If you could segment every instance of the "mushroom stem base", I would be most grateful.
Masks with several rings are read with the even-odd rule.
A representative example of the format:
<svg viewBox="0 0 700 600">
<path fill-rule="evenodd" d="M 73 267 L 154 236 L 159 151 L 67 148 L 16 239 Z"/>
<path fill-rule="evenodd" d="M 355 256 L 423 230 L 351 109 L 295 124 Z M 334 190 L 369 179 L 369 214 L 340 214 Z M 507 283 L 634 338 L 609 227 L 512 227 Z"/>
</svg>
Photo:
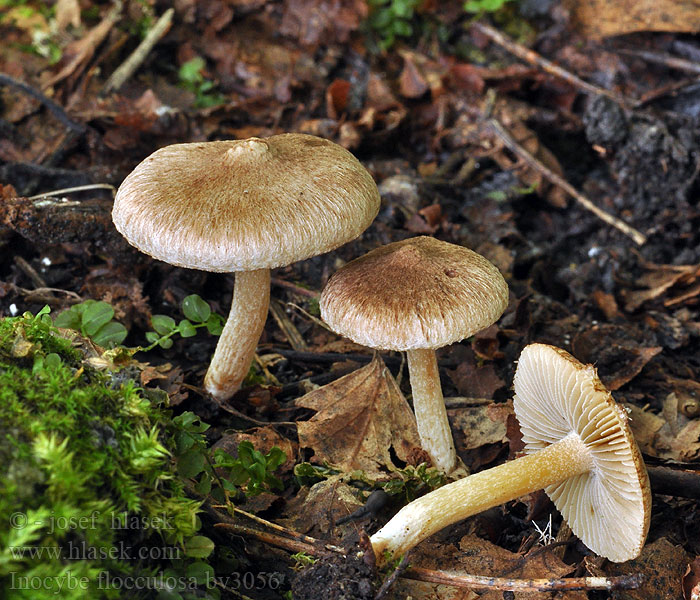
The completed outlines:
<svg viewBox="0 0 700 600">
<path fill-rule="evenodd" d="M 429 455 L 435 467 L 447 474 L 451 473 L 457 465 L 457 456 L 442 394 L 437 362 L 434 349 L 414 349 L 406 352 L 411 385 L 414 409 L 421 446 Z"/>
<path fill-rule="evenodd" d="M 403 508 L 382 528 L 369 539 L 379 562 L 383 560 L 382 554 L 387 551 L 393 555 L 403 554 L 424 539 L 450 525 L 487 509 L 521 497 L 529 493 L 589 471 L 592 466 L 592 457 L 577 434 L 572 433 L 561 440 L 541 450 L 493 468 L 469 476 L 439 488 L 413 501 Z"/>
<path fill-rule="evenodd" d="M 222 332 L 204 381 L 205 387 L 214 398 L 221 401 L 230 398 L 237 391 L 248 372 L 261 334 L 265 324 L 269 306 L 270 290 L 270 269 L 262 269 L 236 273 L 232 303 L 228 319 Z"/>
</svg>

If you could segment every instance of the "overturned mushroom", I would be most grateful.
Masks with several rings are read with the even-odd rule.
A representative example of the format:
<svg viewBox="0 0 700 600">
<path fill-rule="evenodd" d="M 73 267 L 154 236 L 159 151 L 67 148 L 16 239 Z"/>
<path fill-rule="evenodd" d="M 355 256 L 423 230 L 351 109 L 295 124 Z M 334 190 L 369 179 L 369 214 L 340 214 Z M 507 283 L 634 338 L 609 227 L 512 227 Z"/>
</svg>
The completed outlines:
<svg viewBox="0 0 700 600">
<path fill-rule="evenodd" d="M 231 310 L 205 378 L 206 389 L 217 399 L 226 399 L 235 393 L 247 373 L 267 315 L 270 289 L 270 269 L 329 251 L 357 237 L 368 227 L 378 212 L 380 197 L 373 179 L 356 158 L 343 148 L 325 139 L 303 134 L 282 134 L 263 139 L 177 144 L 160 149 L 140 163 L 121 185 L 116 196 L 112 216 L 116 227 L 130 243 L 146 254 L 177 266 L 216 272 L 236 272 L 236 280 Z"/>
<path fill-rule="evenodd" d="M 582 364 L 562 349 L 542 344 L 531 344 L 524 349 L 520 357 L 514 383 L 515 391 L 514 406 L 526 447 L 526 456 L 446 485 L 406 505 L 389 522 L 370 538 L 375 554 L 381 559 L 383 553 L 402 554 L 430 535 L 464 518 L 542 488 L 546 491 L 574 532 L 591 550 L 615 562 L 627 561 L 640 555 L 649 527 L 651 497 L 646 469 L 629 427 L 625 410 L 616 404 L 599 379 L 593 366 Z"/>
</svg>

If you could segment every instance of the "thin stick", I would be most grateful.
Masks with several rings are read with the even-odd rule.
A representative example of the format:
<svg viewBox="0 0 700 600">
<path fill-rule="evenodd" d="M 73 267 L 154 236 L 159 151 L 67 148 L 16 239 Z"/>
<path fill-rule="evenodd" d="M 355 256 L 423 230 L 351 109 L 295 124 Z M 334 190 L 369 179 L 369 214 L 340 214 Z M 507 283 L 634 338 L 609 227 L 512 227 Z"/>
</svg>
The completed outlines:
<svg viewBox="0 0 700 600">
<path fill-rule="evenodd" d="M 460 575 L 418 567 L 411 567 L 403 571 L 402 577 L 414 580 L 447 585 L 459 588 L 486 589 L 518 591 L 545 592 L 583 590 L 602 590 L 637 589 L 641 584 L 643 579 L 641 574 L 606 577 L 587 577 L 556 579 L 521 579 L 461 574 Z M 319 549 L 320 541 L 313 538 L 314 543 L 294 540 L 235 524 L 219 523 L 214 526 L 225 529 L 237 534 L 248 535 L 266 543 L 294 552 L 303 552 L 317 556 L 331 552 L 345 554 L 344 550 L 332 545 L 325 545 L 323 550 Z"/>
<path fill-rule="evenodd" d="M 87 191 L 95 189 L 108 189 L 113 192 L 117 192 L 115 186 L 105 183 L 96 183 L 94 184 L 89 184 L 53 190 L 32 196 L 27 198 L 29 200 L 36 200 L 60 194 L 65 194 L 74 192 Z"/>
<path fill-rule="evenodd" d="M 410 567 L 404 572 L 403 577 L 416 580 L 447 585 L 462 588 L 518 591 L 543 592 L 583 590 L 603 590 L 636 589 L 641 585 L 643 578 L 641 574 L 637 574 L 608 577 L 588 577 L 553 579 L 518 579 L 471 575 L 458 575 L 450 573 L 417 567 Z"/>
<path fill-rule="evenodd" d="M 586 93 L 606 96 L 622 106 L 629 106 L 629 102 L 623 97 L 608 90 L 592 85 L 526 47 L 515 42 L 499 31 L 485 24 L 479 22 L 471 24 L 473 28 L 504 48 L 509 52 L 529 63 L 537 66 L 548 73 L 567 82 Z"/>
<path fill-rule="evenodd" d="M 170 27 L 174 13 L 174 8 L 169 8 L 157 21 L 134 51 L 130 55 L 112 74 L 104 85 L 101 93 L 104 94 L 117 90 L 123 85 L 142 64 L 157 42 L 163 37 Z"/>
<path fill-rule="evenodd" d="M 298 285 L 276 277 L 271 277 L 271 284 L 274 286 L 281 287 L 289 290 L 294 293 L 311 298 L 315 299 L 319 299 L 320 293 L 317 291 L 304 288 Z"/>
<path fill-rule="evenodd" d="M 69 129 L 81 134 L 85 132 L 86 128 L 83 124 L 77 123 L 69 118 L 67 114 L 63 108 L 43 94 L 29 85 L 13 78 L 3 73 L 0 73 L 0 85 L 7 85 L 15 88 L 36 99 L 50 111 L 54 116 L 58 120 Z"/>
<path fill-rule="evenodd" d="M 234 506 L 233 508 L 234 513 L 242 515 L 264 526 L 297 540 L 314 545 L 318 545 L 320 541 L 314 538 L 287 528 L 273 522 L 268 521 L 248 512 Z M 334 545 L 326 544 L 326 548 L 335 552 L 344 553 L 344 549 Z M 217 508 L 217 506 L 212 507 Z"/>
<path fill-rule="evenodd" d="M 536 170 L 552 183 L 562 188 L 580 204 L 599 218 L 628 236 L 637 244 L 641 246 L 646 242 L 647 238 L 640 232 L 616 217 L 598 207 L 559 175 L 555 173 L 531 155 L 528 151 L 515 141 L 512 137 L 497 120 L 492 118 L 487 121 L 493 131 L 510 150 L 530 166 Z"/>
<path fill-rule="evenodd" d="M 645 50 L 629 49 L 619 48 L 616 52 L 627 55 L 637 57 L 647 62 L 663 65 L 670 69 L 674 69 L 697 74 L 700 74 L 700 63 L 662 53 L 659 53 Z"/>
<path fill-rule="evenodd" d="M 236 524 L 226 523 L 217 523 L 213 527 L 225 529 L 235 534 L 253 537 L 265 543 L 297 553 L 302 552 L 316 556 L 329 554 L 335 552 L 344 554 L 344 551 L 334 546 L 324 545 L 322 549 L 309 543 L 276 535 Z"/>
<path fill-rule="evenodd" d="M 270 303 L 269 310 L 277 324 L 289 343 L 295 351 L 303 352 L 308 350 L 308 346 L 303 337 L 286 313 L 280 302 L 273 298 Z"/>
</svg>

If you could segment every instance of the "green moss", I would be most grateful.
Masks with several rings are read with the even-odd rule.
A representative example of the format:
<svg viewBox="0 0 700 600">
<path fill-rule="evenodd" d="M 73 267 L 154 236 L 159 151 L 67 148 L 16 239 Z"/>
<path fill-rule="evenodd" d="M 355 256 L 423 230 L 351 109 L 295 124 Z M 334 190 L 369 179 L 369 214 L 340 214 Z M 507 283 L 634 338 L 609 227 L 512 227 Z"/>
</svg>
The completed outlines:
<svg viewBox="0 0 700 600">
<path fill-rule="evenodd" d="M 51 325 L 47 315 L 0 319 L 0 464 L 4 465 L 0 473 L 0 597 L 5 599 L 86 598 L 155 597 L 159 573 L 166 569 L 174 573 L 186 573 L 185 547 L 199 529 L 198 503 L 186 496 L 172 457 L 174 431 L 168 410 L 147 400 L 131 380 L 118 385 L 115 378 L 84 366 L 80 352 Z M 141 589 L 124 589 L 128 577 L 153 575 L 152 580 L 140 579 Z"/>
</svg>

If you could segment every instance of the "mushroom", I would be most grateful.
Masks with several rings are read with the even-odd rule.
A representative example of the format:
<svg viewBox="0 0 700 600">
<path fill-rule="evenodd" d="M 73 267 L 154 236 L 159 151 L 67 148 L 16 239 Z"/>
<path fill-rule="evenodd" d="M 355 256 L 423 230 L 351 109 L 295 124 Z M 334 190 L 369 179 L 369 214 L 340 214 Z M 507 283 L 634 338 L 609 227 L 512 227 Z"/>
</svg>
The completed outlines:
<svg viewBox="0 0 700 600">
<path fill-rule="evenodd" d="M 626 561 L 640 555 L 649 527 L 651 499 L 647 472 L 629 427 L 626 410 L 616 404 L 599 379 L 593 365 L 583 365 L 564 350 L 544 344 L 531 344 L 524 349 L 519 360 L 514 383 L 514 408 L 520 424 L 526 455 L 494 468 L 477 473 L 437 489 L 406 505 L 389 522 L 369 539 L 380 561 L 383 553 L 402 554 L 430 535 L 464 518 L 542 488 L 546 491 L 573 531 L 590 549 L 614 562 Z"/>
<path fill-rule="evenodd" d="M 123 182 L 116 195 L 112 215 L 115 226 L 130 243 L 146 254 L 176 266 L 215 272 L 236 272 L 235 287 L 230 312 L 205 378 L 205 387 L 210 394 L 220 400 L 229 398 L 237 391 L 249 368 L 266 319 L 270 292 L 270 269 L 329 251 L 359 236 L 370 224 L 378 212 L 381 198 L 372 177 L 353 155 L 338 145 L 318 137 L 294 133 L 242 140 L 176 144 L 160 149 L 141 162 Z"/>
<path fill-rule="evenodd" d="M 449 474 L 457 468 L 458 463 L 440 384 L 435 349 L 466 338 L 494 323 L 505 310 L 508 300 L 508 286 L 498 269 L 482 256 L 464 247 L 422 236 L 386 245 L 346 264 L 333 275 L 323 290 L 320 301 L 321 316 L 334 331 L 360 344 L 373 348 L 406 351 L 417 425 L 421 443 L 436 467 Z"/>
</svg>

